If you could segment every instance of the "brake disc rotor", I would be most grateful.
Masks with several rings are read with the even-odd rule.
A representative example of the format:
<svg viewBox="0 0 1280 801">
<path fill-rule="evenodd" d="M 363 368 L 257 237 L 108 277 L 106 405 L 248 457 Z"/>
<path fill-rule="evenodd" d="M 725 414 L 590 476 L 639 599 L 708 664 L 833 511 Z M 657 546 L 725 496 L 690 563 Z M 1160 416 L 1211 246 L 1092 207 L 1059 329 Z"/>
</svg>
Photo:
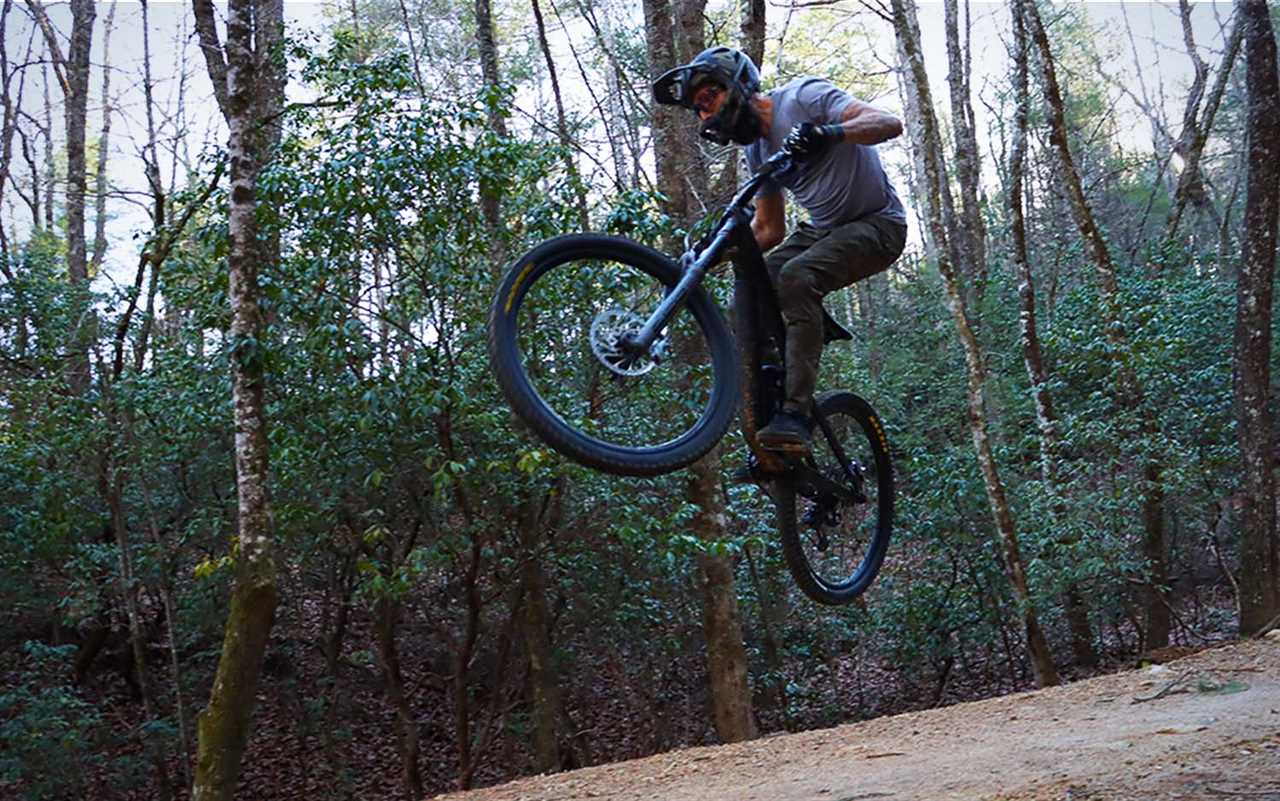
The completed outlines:
<svg viewBox="0 0 1280 801">
<path fill-rule="evenodd" d="M 598 314 L 592 322 L 590 329 L 590 343 L 593 354 L 609 370 L 616 375 L 631 377 L 643 375 L 650 371 L 662 361 L 667 351 L 666 337 L 659 337 L 646 353 L 637 354 L 629 352 L 622 347 L 622 339 L 625 335 L 638 333 L 645 325 L 645 318 L 625 309 L 613 307 Z"/>
</svg>

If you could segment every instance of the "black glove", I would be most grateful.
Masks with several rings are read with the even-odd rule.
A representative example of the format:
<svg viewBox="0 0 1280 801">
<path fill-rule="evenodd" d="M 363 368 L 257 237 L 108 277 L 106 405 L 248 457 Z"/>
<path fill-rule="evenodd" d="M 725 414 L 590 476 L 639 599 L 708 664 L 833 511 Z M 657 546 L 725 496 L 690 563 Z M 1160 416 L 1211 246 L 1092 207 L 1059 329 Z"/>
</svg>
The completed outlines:
<svg viewBox="0 0 1280 801">
<path fill-rule="evenodd" d="M 839 124 L 815 125 L 810 122 L 803 122 L 794 127 L 784 140 L 783 147 L 787 150 L 799 161 L 809 160 L 819 155 L 832 145 L 843 139 L 843 129 Z"/>
</svg>

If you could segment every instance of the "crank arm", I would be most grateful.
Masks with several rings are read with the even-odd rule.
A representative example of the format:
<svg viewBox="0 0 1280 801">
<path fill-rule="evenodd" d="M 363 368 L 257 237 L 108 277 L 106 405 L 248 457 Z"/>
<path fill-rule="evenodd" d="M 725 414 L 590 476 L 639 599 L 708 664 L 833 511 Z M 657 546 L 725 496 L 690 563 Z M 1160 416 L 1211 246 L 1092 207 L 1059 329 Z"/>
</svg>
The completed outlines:
<svg viewBox="0 0 1280 801">
<path fill-rule="evenodd" d="M 847 503 L 859 503 L 867 501 L 865 497 L 855 492 L 842 484 L 832 481 L 806 463 L 793 464 L 789 472 L 789 477 L 795 486 L 802 487 L 816 495 L 828 495 Z"/>
</svg>

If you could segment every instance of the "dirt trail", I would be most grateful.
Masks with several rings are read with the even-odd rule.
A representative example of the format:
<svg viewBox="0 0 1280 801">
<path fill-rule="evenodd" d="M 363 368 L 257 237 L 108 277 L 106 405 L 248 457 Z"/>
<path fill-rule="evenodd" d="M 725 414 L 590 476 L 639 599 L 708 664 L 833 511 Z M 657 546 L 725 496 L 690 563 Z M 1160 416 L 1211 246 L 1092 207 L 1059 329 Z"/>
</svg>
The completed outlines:
<svg viewBox="0 0 1280 801">
<path fill-rule="evenodd" d="M 1165 665 L 1087 680 L 1056 688 L 735 745 L 691 749 L 566 773 L 532 778 L 469 793 L 440 796 L 441 801 L 559 801 L 566 799 L 705 801 L 940 801 L 951 799 L 1006 801 L 1230 801 L 1280 801 L 1280 639 L 1247 642 L 1203 652 Z"/>
</svg>

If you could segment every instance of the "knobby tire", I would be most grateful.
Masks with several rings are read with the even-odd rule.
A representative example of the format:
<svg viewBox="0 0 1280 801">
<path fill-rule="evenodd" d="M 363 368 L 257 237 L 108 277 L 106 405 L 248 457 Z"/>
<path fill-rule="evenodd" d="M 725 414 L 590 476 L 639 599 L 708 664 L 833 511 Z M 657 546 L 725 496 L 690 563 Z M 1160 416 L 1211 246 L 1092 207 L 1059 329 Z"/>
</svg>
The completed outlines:
<svg viewBox="0 0 1280 801">
<path fill-rule="evenodd" d="M 655 250 L 625 238 L 598 234 L 571 234 L 550 239 L 531 250 L 512 265 L 501 282 L 491 307 L 488 329 L 489 356 L 498 382 L 513 410 L 541 439 L 559 452 L 587 466 L 615 475 L 652 476 L 672 472 L 691 464 L 709 452 L 725 434 L 735 414 L 739 392 L 737 355 L 734 340 L 721 312 L 701 287 L 691 293 L 676 317 L 692 314 L 703 340 L 713 373 L 707 404 L 691 427 L 666 441 L 635 446 L 621 445 L 594 437 L 564 419 L 539 394 L 525 366 L 520 344 L 522 309 L 534 286 L 560 266 L 597 260 L 644 272 L 668 290 L 681 278 L 680 265 Z"/>
<path fill-rule="evenodd" d="M 883 425 L 867 402 L 852 393 L 840 391 L 821 394 L 816 400 L 817 406 L 839 432 L 835 422 L 842 416 L 858 424 L 852 429 L 859 441 L 842 443 L 856 454 L 871 454 L 863 476 L 870 501 L 846 512 L 865 515 L 874 513 L 864 550 L 855 565 L 850 565 L 847 574 L 832 578 L 814 567 L 805 548 L 805 538 L 810 536 L 809 526 L 801 520 L 800 506 L 808 501 L 798 502 L 796 488 L 784 478 L 773 482 L 773 496 L 784 556 L 789 569 L 801 590 L 813 600 L 826 605 L 843 605 L 851 602 L 867 590 L 880 570 L 891 537 L 894 508 L 894 483 L 889 451 Z M 815 428 L 811 445 L 815 456 L 835 463 L 823 430 Z M 847 535 L 847 532 L 830 532 L 831 536 Z"/>
</svg>

